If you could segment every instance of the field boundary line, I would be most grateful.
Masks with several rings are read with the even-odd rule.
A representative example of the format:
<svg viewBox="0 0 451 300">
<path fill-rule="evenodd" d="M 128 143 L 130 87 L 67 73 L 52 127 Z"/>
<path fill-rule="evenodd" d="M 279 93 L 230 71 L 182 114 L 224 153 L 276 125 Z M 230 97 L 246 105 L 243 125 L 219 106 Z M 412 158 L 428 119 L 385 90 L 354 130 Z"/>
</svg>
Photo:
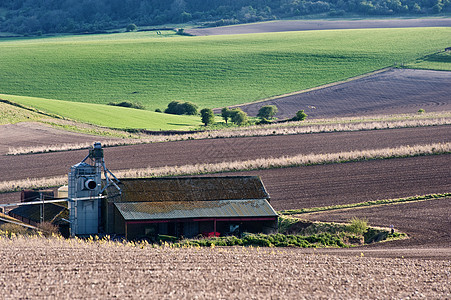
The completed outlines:
<svg viewBox="0 0 451 300">
<path fill-rule="evenodd" d="M 333 211 L 347 211 L 357 209 L 362 209 L 372 207 L 378 207 L 391 205 L 395 205 L 407 203 L 412 203 L 432 200 L 445 199 L 451 197 L 451 193 L 445 193 L 441 194 L 429 194 L 421 196 L 415 196 L 402 198 L 374 200 L 370 201 L 355 203 L 341 205 L 337 205 L 321 207 L 308 208 L 295 210 L 286 210 L 277 212 L 281 215 L 294 216 L 317 214 Z"/>
<path fill-rule="evenodd" d="M 104 147 L 112 147 L 130 145 L 189 140 L 199 140 L 221 138 L 255 137 L 281 135 L 282 136 L 318 133 L 339 132 L 350 132 L 380 130 L 437 126 L 446 126 L 451 124 L 451 120 L 450 115 L 443 115 L 430 118 L 408 117 L 411 119 L 402 119 L 401 114 L 400 119 L 392 118 L 377 120 L 373 119 L 369 120 L 362 119 L 350 120 L 347 121 L 338 119 L 331 123 L 326 120 L 324 124 L 320 122 L 306 123 L 295 122 L 291 125 L 279 125 L 275 124 L 246 127 L 245 130 L 237 129 L 204 131 L 189 133 L 185 133 L 170 135 L 155 135 L 151 137 L 132 139 L 105 139 L 100 141 Z M 70 144 L 61 144 L 27 147 L 10 147 L 6 155 L 21 155 L 54 152 L 60 152 L 74 150 L 87 149 L 92 145 L 89 143 L 82 143 Z"/>
<path fill-rule="evenodd" d="M 244 106 L 273 100 L 277 100 L 281 98 L 302 94 L 331 87 L 337 86 L 341 84 L 347 83 L 352 81 L 368 77 L 374 75 L 389 71 L 393 69 L 392 66 L 377 70 L 357 76 L 351 77 L 347 79 L 326 84 L 302 90 L 284 94 L 270 97 L 251 102 L 240 104 L 228 106 L 226 107 L 231 108 L 238 108 Z M 215 110 L 220 110 L 222 107 L 212 109 Z"/>
<path fill-rule="evenodd" d="M 147 168 L 124 170 L 115 170 L 114 172 L 118 178 L 144 178 L 207 174 L 258 170 L 320 165 L 383 159 L 400 158 L 420 156 L 447 154 L 451 153 L 451 142 L 446 143 L 435 143 L 426 145 L 404 146 L 393 148 L 372 149 L 368 150 L 342 152 L 336 153 L 314 154 L 306 155 L 302 154 L 289 157 L 285 156 L 274 158 L 261 158 L 244 161 L 228 161 L 216 163 L 158 167 L 156 168 Z M 18 191 L 25 188 L 36 188 L 57 186 L 67 184 L 67 176 L 59 176 L 48 178 L 29 178 L 25 179 L 0 182 L 0 192 L 9 192 Z"/>
</svg>

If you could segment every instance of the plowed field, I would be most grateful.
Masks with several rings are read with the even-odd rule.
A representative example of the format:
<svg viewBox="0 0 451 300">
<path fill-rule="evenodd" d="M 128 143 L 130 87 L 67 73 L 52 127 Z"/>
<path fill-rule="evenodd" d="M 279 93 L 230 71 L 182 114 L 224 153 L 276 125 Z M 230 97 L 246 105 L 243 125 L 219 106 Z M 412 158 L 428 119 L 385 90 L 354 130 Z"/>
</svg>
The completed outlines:
<svg viewBox="0 0 451 300">
<path fill-rule="evenodd" d="M 215 35 L 238 34 L 260 33 L 269 32 L 299 31 L 312 30 L 354 29 L 373 28 L 395 28 L 418 27 L 451 27 L 451 19 L 387 19 L 385 20 L 352 20 L 328 21 L 316 20 L 306 21 L 300 20 L 280 21 L 264 22 L 249 24 L 245 24 L 230 26 L 226 26 L 210 28 L 197 28 L 186 30 L 185 31 L 194 35 Z"/>
<path fill-rule="evenodd" d="M 446 299 L 451 296 L 450 285 L 449 260 L 434 261 L 410 259 L 380 259 L 358 256 L 348 257 L 308 254 L 302 249 L 236 248 L 194 249 L 147 248 L 143 249 L 119 246 L 73 243 L 53 240 L 47 241 L 18 239 L 13 243 L 0 239 L 0 293 L 4 299 L 33 299 L 37 298 L 78 299 L 139 299 L 143 298 L 180 299 L 413 299 L 417 298 L 436 299 Z"/>
<path fill-rule="evenodd" d="M 369 225 L 387 227 L 392 223 L 396 229 L 409 234 L 411 239 L 395 241 L 384 244 L 377 244 L 371 245 L 371 248 L 401 248 L 414 245 L 417 247 L 429 247 L 451 246 L 451 198 L 441 199 L 376 207 L 372 207 L 338 211 L 325 212 L 300 216 L 304 219 L 329 222 L 347 222 L 351 217 L 365 218 L 369 220 Z"/>
<path fill-rule="evenodd" d="M 289 156 L 300 154 L 325 153 L 391 147 L 439 142 L 447 142 L 451 140 L 451 126 L 435 126 L 431 127 L 412 128 L 351 132 L 344 132 L 278 136 L 254 137 L 219 139 L 195 140 L 106 148 L 104 152 L 107 166 L 111 170 L 191 164 L 253 159 L 257 158 Z M 87 150 L 16 156 L 0 156 L 0 181 L 29 178 L 46 177 L 67 174 L 71 166 L 80 161 L 87 155 Z"/>
<path fill-rule="evenodd" d="M 444 111 L 451 110 L 451 72 L 422 70 L 398 69 L 392 69 L 387 71 L 347 82 L 295 95 L 283 97 L 272 100 L 240 106 L 242 110 L 253 116 L 257 115 L 259 109 L 264 105 L 275 105 L 279 108 L 276 116 L 280 119 L 292 118 L 297 110 L 304 109 L 309 118 L 361 115 L 407 113 L 416 113 L 421 107 L 427 111 Z"/>
</svg>

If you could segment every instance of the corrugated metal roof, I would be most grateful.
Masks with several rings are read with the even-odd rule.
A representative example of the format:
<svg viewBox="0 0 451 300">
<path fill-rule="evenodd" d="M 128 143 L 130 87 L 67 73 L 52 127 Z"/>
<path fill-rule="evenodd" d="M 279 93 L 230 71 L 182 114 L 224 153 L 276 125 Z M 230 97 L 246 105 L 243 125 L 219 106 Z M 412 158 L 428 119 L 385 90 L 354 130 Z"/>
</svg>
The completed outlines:
<svg viewBox="0 0 451 300">
<path fill-rule="evenodd" d="M 121 179 L 119 186 L 122 191 L 122 195 L 116 198 L 114 196 L 118 194 L 116 190 L 112 188 L 107 189 L 108 198 L 114 197 L 114 202 L 149 202 L 172 201 L 199 201 L 222 200 L 247 199 L 268 199 L 269 197 L 259 177 L 255 176 L 229 176 L 227 177 L 182 177 L 160 178 L 151 178 Z"/>
<path fill-rule="evenodd" d="M 135 220 L 154 220 L 173 219 L 196 218 L 202 218 L 241 217 L 271 217 L 278 216 L 266 199 L 249 199 L 247 200 L 227 200 L 205 201 L 175 201 L 153 202 L 129 202 L 115 203 L 115 205 L 126 221 Z"/>
</svg>

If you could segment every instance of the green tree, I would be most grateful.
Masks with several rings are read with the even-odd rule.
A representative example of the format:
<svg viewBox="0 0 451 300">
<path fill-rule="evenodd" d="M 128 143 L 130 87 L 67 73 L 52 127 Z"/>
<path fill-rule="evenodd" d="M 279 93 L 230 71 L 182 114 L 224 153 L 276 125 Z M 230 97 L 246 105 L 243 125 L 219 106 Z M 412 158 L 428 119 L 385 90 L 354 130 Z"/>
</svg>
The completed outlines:
<svg viewBox="0 0 451 300">
<path fill-rule="evenodd" d="M 215 119 L 214 114 L 212 110 L 208 108 L 205 108 L 200 111 L 202 123 L 204 123 L 205 126 L 207 126 L 214 123 Z"/>
<path fill-rule="evenodd" d="M 198 114 L 197 107 L 196 105 L 190 102 L 173 101 L 168 104 L 168 108 L 166 110 L 165 108 L 165 113 L 171 114 L 184 115 L 182 114 L 191 115 L 196 115 Z"/>
<path fill-rule="evenodd" d="M 238 108 L 231 110 L 230 117 L 232 122 L 237 125 L 242 125 L 246 123 L 247 123 L 248 117 L 247 119 L 247 114 L 240 109 Z"/>
<path fill-rule="evenodd" d="M 181 105 L 183 106 L 182 108 L 183 114 L 192 115 L 196 115 L 198 114 L 198 110 L 196 105 L 190 102 L 186 102 Z"/>
<path fill-rule="evenodd" d="M 273 118 L 276 113 L 278 112 L 278 108 L 274 105 L 265 105 L 260 108 L 258 113 L 257 116 L 258 117 L 263 120 L 264 119 L 269 119 Z"/>
<path fill-rule="evenodd" d="M 126 31 L 128 32 L 135 31 L 137 30 L 137 26 L 134 24 L 130 24 L 126 26 Z"/>
<path fill-rule="evenodd" d="M 301 121 L 305 120 L 308 115 L 303 111 L 305 110 L 300 110 L 296 113 L 295 117 L 292 118 L 293 121 Z"/>
<path fill-rule="evenodd" d="M 229 108 L 225 107 L 221 109 L 221 115 L 225 122 L 227 124 L 230 117 L 231 112 Z"/>
</svg>

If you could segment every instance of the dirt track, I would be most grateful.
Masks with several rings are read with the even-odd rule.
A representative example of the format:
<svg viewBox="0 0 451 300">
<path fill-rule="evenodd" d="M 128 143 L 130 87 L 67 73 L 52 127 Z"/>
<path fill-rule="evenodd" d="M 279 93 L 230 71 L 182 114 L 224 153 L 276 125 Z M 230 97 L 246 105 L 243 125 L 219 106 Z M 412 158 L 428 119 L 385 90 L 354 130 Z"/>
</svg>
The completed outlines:
<svg viewBox="0 0 451 300">
<path fill-rule="evenodd" d="M 340 84 L 308 92 L 267 101 L 240 106 L 242 110 L 252 116 L 256 116 L 260 108 L 264 105 L 276 105 L 278 109 L 277 118 L 281 119 L 292 118 L 297 110 L 304 109 L 310 118 L 382 114 L 415 113 L 421 108 L 427 111 L 451 111 L 451 72 L 422 70 L 400 69 L 391 69 L 391 70 Z"/>
<path fill-rule="evenodd" d="M 153 167 L 202 163 L 211 163 L 225 161 L 244 160 L 267 157 L 276 157 L 315 153 L 329 153 L 345 151 L 391 147 L 439 142 L 449 142 L 451 138 L 451 126 L 435 126 L 429 127 L 396 129 L 352 132 L 344 132 L 279 136 L 253 137 L 218 139 L 196 140 L 116 147 L 105 149 L 105 158 L 107 166 L 112 170 L 148 167 Z M 17 156 L 0 156 L 0 181 L 29 178 L 47 177 L 67 174 L 71 166 L 80 161 L 87 155 L 87 150 Z"/>
<path fill-rule="evenodd" d="M 194 35 L 221 35 L 238 34 L 261 33 L 273 32 L 294 31 L 317 30 L 348 29 L 381 28 L 394 28 L 417 27 L 451 27 L 451 19 L 396 19 L 374 20 L 367 19 L 365 20 L 346 20 L 332 21 L 314 20 L 306 21 L 302 20 L 280 21 L 276 21 L 255 23 L 238 25 L 209 28 L 197 28 L 185 30 L 188 33 Z"/>
</svg>

